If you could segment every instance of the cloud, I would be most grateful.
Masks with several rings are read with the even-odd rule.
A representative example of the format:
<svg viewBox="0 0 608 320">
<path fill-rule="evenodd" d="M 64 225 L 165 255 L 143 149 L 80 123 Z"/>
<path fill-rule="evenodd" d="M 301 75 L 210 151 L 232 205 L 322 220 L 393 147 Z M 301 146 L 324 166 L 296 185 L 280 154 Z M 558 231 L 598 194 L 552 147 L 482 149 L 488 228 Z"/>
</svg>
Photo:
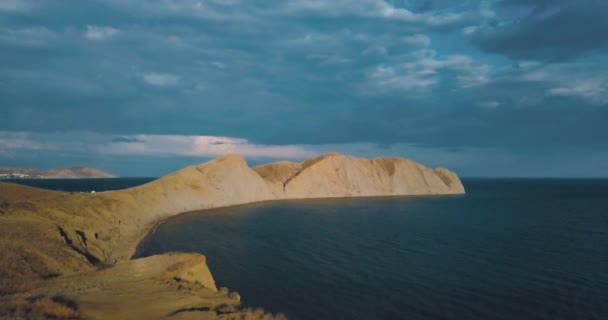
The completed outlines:
<svg viewBox="0 0 608 320">
<path fill-rule="evenodd" d="M 333 65 L 337 65 L 346 64 L 353 62 L 353 60 L 349 58 L 337 55 L 315 54 L 311 54 L 306 57 L 306 58 L 310 60 L 316 60 L 321 61 L 321 64 Z"/>
<path fill-rule="evenodd" d="M 479 37 L 494 36 L 507 40 L 525 37 L 526 28 L 540 28 L 561 16 L 573 16 L 572 1 L 561 2 L 562 11 L 554 11 L 556 5 L 535 0 L 518 2 L 523 8 L 507 7 L 497 1 L 466 1 L 432 0 L 432 7 L 419 1 L 239 1 L 183 0 L 104 0 L 78 1 L 68 8 L 46 0 L 44 10 L 0 13 L 0 129 L 43 133 L 97 131 L 104 139 L 90 145 L 129 144 L 111 139 L 138 134 L 193 136 L 204 135 L 246 138 L 246 145 L 267 146 L 298 146 L 310 151 L 309 145 L 376 143 L 385 145 L 410 144 L 427 148 L 504 148 L 529 153 L 536 145 L 555 150 L 575 146 L 591 150 L 608 150 L 606 142 L 608 108 L 597 108 L 605 102 L 606 54 L 598 43 L 594 49 L 580 51 L 569 32 L 600 42 L 602 37 L 593 33 L 600 22 L 575 20 L 556 29 L 564 37 L 551 36 L 551 29 L 541 30 L 552 37 L 550 42 L 541 36 L 518 49 L 503 43 L 498 51 L 479 50 Z M 114 38 L 94 42 L 86 38 L 87 26 L 118 28 Z M 456 14 L 461 22 L 434 24 L 428 19 Z M 132 141 L 130 148 L 153 149 L 149 144 Z M 562 50 L 579 50 L 577 54 L 560 60 Z M 529 52 L 542 47 L 548 52 L 544 57 Z M 235 146 L 235 142 L 215 141 L 213 145 Z M 487 111 L 488 102 L 500 102 L 500 106 Z M 471 35 L 462 34 L 466 27 L 472 27 Z M 580 33 L 588 23 L 590 33 Z"/>
<path fill-rule="evenodd" d="M 119 30 L 112 27 L 106 26 L 98 26 L 88 25 L 85 33 L 85 37 L 88 39 L 93 40 L 102 40 L 116 36 L 119 32 Z"/>
<path fill-rule="evenodd" d="M 225 67 L 225 65 L 224 64 L 220 62 L 214 61 L 215 62 L 211 62 L 211 65 L 216 68 L 219 69 L 224 69 Z"/>
<path fill-rule="evenodd" d="M 32 151 L 41 152 L 59 152 L 65 155 L 71 155 L 78 158 L 85 156 L 92 157 L 102 157 L 115 156 L 132 158 L 137 157 L 143 161 L 149 161 L 154 158 L 192 157 L 197 158 L 211 158 L 226 154 L 236 153 L 250 159 L 267 160 L 277 159 L 281 160 L 290 159 L 298 161 L 327 152 L 339 152 L 344 154 L 370 158 L 381 156 L 404 156 L 431 166 L 445 166 L 446 159 L 452 159 L 453 164 L 471 157 L 461 150 L 455 151 L 440 149 L 430 149 L 407 144 L 392 144 L 384 147 L 374 143 L 325 144 L 315 145 L 263 145 L 251 143 L 246 139 L 217 136 L 165 135 L 149 135 L 145 134 L 131 135 L 126 135 L 112 139 L 111 143 L 107 142 L 110 135 L 86 132 L 71 132 L 48 134 L 44 134 L 28 132 L 14 132 L 0 131 L 0 154 L 11 157 Z"/>
<path fill-rule="evenodd" d="M 369 94 L 379 94 L 398 91 L 422 97 L 431 92 L 433 88 L 445 80 L 443 75 L 446 71 L 455 73 L 455 79 L 461 88 L 469 88 L 486 84 L 490 81 L 489 76 L 490 67 L 488 65 L 478 62 L 467 56 L 461 55 L 449 55 L 445 57 L 438 56 L 437 52 L 433 50 L 420 50 L 408 55 L 404 56 L 402 60 L 409 61 L 393 65 L 379 65 L 368 74 L 369 84 L 367 88 L 363 88 L 363 92 Z"/>
<path fill-rule="evenodd" d="M 244 139 L 238 139 L 223 137 L 201 136 L 197 136 L 193 138 L 193 146 L 192 151 L 197 154 L 212 155 L 217 155 L 231 153 L 237 153 L 248 157 L 257 158 L 274 158 L 299 159 L 314 155 L 311 151 L 307 150 L 301 146 L 273 146 L 252 144 Z"/>
<path fill-rule="evenodd" d="M 520 65 L 516 77 L 522 81 L 533 82 L 545 87 L 546 94 L 550 96 L 563 97 L 575 97 L 580 98 L 589 103 L 595 105 L 603 105 L 608 104 L 608 76 L 604 76 L 607 70 L 603 65 L 572 63 L 555 63 L 544 64 L 532 62 Z"/>
<path fill-rule="evenodd" d="M 107 6 L 126 12 L 132 15 L 134 11 L 136 15 L 141 16 L 170 17 L 191 17 L 221 21 L 232 20 L 246 20 L 251 18 L 247 15 L 243 13 L 239 10 L 247 4 L 237 0 L 161 0 L 157 1 L 137 0 L 99 0 Z"/>
<path fill-rule="evenodd" d="M 529 8 L 528 14 L 517 16 L 510 19 L 499 20 L 495 23 L 482 26 L 475 32 L 474 43 L 484 52 L 503 55 L 513 59 L 522 59 L 546 61 L 568 61 L 584 55 L 599 52 L 607 53 L 608 42 L 601 40 L 608 27 L 608 20 L 606 16 L 608 12 L 608 4 L 602 1 L 585 0 L 572 2 L 554 1 L 534 1 L 530 2 L 517 0 L 518 1 L 504 1 L 505 5 L 517 5 Z"/>
<path fill-rule="evenodd" d="M 190 136 L 168 135 L 136 135 L 128 138 L 134 140 L 134 142 L 101 145 L 97 147 L 101 154 L 126 155 L 153 155 L 186 156 L 213 157 L 225 154 L 234 153 L 240 154 L 246 157 L 257 158 L 282 158 L 291 159 L 302 158 L 311 155 L 311 152 L 299 146 L 265 145 L 261 145 L 249 143 L 246 139 L 212 136 Z"/>
<path fill-rule="evenodd" d="M 370 158 L 381 156 L 393 156 L 406 157 L 432 167 L 445 166 L 460 168 L 467 168 L 475 164 L 478 159 L 490 159 L 497 160 L 503 157 L 495 154 L 505 151 L 494 151 L 469 149 L 465 150 L 432 149 L 406 144 L 394 144 L 383 146 L 371 143 L 328 144 L 316 145 L 263 145 L 253 144 L 245 139 L 216 136 L 145 135 L 127 135 L 119 137 L 118 141 L 107 143 L 109 135 L 83 132 L 72 132 L 48 134 L 0 131 L 0 158 L 18 161 L 33 151 L 52 159 L 58 155 L 78 159 L 78 165 L 92 165 L 94 159 L 113 159 L 117 164 L 127 159 L 135 160 L 141 166 L 146 166 L 146 163 L 158 163 L 158 159 L 165 161 L 182 157 L 194 159 L 189 162 L 194 163 L 202 161 L 197 159 L 213 158 L 224 154 L 237 153 L 257 162 L 289 159 L 298 161 L 327 152 L 338 152 L 348 155 Z M 170 168 L 170 171 L 178 170 L 186 164 Z M 130 170 L 124 174 L 131 177 L 133 170 Z"/>
<path fill-rule="evenodd" d="M 0 154 L 13 154 L 17 150 L 39 150 L 45 148 L 45 144 L 40 141 L 35 141 L 32 139 L 30 139 L 28 134 L 24 132 L 14 132 L 0 131 Z"/>
<path fill-rule="evenodd" d="M 504 176 L 547 177 L 582 176 L 595 177 L 608 175 L 608 153 L 604 151 L 584 152 L 584 157 L 579 157 L 580 150 L 570 148 L 555 152 L 532 154 L 515 153 L 511 150 L 502 148 L 432 148 L 405 143 L 395 143 L 387 145 L 380 145 L 373 143 L 325 144 L 317 145 L 266 146 L 252 144 L 244 139 L 209 136 L 149 135 L 130 135 L 125 137 L 143 142 L 129 143 L 107 143 L 109 135 L 78 132 L 48 134 L 0 131 L 0 157 L 4 165 L 46 168 L 82 165 L 98 167 L 127 177 L 140 176 L 160 176 L 223 154 L 236 152 L 245 155 L 251 165 L 282 159 L 290 159 L 300 161 L 308 157 L 328 152 L 338 152 L 359 157 L 373 158 L 378 156 L 391 157 L 404 157 L 421 163 L 429 167 L 448 167 L 464 177 L 479 176 L 497 177 Z M 45 158 L 44 163 L 35 162 L 32 153 Z"/>
<path fill-rule="evenodd" d="M 104 5 L 133 15 L 133 11 L 138 16 L 173 17 L 192 17 L 203 20 L 224 21 L 263 21 L 269 18 L 278 19 L 297 17 L 326 17 L 333 18 L 337 17 L 391 21 L 413 25 L 441 28 L 458 24 L 468 20 L 474 20 L 480 16 L 479 10 L 469 10 L 462 12 L 463 6 L 448 6 L 434 12 L 429 10 L 416 12 L 406 6 L 383 0 L 361 0 L 357 1 L 345 0 L 308 0 L 264 1 L 214 0 L 162 0 L 158 1 L 134 0 L 100 0 Z M 466 6 L 468 10 L 470 6 Z"/>
<path fill-rule="evenodd" d="M 288 39 L 285 43 L 289 46 L 310 47 L 320 47 L 331 48 L 336 46 L 341 45 L 340 40 L 340 35 L 334 35 L 325 33 L 315 32 L 307 32 L 306 34 L 298 36 L 292 39 Z"/>
<path fill-rule="evenodd" d="M 179 76 L 173 74 L 157 73 L 148 73 L 143 75 L 143 80 L 148 84 L 154 86 L 162 87 L 166 87 L 175 86 L 179 84 L 180 78 Z"/>
<path fill-rule="evenodd" d="M 213 0 L 213 2 L 221 5 L 228 6 L 232 6 L 240 4 L 242 2 L 239 0 Z"/>
<path fill-rule="evenodd" d="M 563 96 L 567 97 L 570 96 L 579 97 L 586 100 L 595 105 L 608 105 L 608 81 L 603 79 L 587 79 L 583 80 L 576 80 L 568 87 L 561 87 L 551 88 L 547 93 L 554 96 Z"/>
<path fill-rule="evenodd" d="M 292 145 L 264 145 L 251 143 L 246 139 L 217 136 L 171 135 L 152 135 L 146 134 L 126 135 L 111 138 L 112 135 L 87 132 L 73 132 L 46 134 L 27 132 L 20 132 L 0 131 L 0 154 L 13 154 L 24 151 L 57 151 L 65 154 L 128 156 L 156 157 L 163 156 L 201 157 L 205 158 L 234 153 L 256 159 L 301 159 L 314 155 L 313 151 L 304 146 Z"/>
<path fill-rule="evenodd" d="M 122 137 L 117 137 L 112 139 L 111 141 L 114 143 L 141 143 L 145 142 L 145 141 L 132 136 L 120 136 Z"/>
<path fill-rule="evenodd" d="M 480 28 L 477 26 L 469 26 L 462 29 L 462 33 L 465 35 L 471 35 L 475 33 Z"/>
<path fill-rule="evenodd" d="M 545 9 L 556 6 L 564 4 L 570 2 L 567 0 L 500 0 L 499 3 L 501 6 L 506 7 L 520 6 L 529 7 L 533 9 Z"/>
<path fill-rule="evenodd" d="M 457 13 L 415 13 L 403 7 L 397 7 L 383 0 L 362 0 L 358 1 L 338 0 L 329 1 L 327 0 L 291 0 L 286 2 L 283 11 L 285 13 L 300 15 L 339 16 L 352 16 L 385 20 L 392 20 L 410 23 L 422 24 L 432 26 L 441 26 L 459 23 L 467 19 L 469 14 Z"/>
<path fill-rule="evenodd" d="M 491 110 L 498 108 L 501 105 L 500 102 L 494 101 L 484 101 L 484 102 L 477 103 L 479 107 L 484 109 Z"/>
<path fill-rule="evenodd" d="M 29 10 L 31 4 L 27 2 L 24 0 L 4 0 L 0 1 L 0 12 L 21 12 Z"/>
<path fill-rule="evenodd" d="M 428 90 L 440 81 L 435 77 L 436 71 L 433 69 L 424 69 L 414 70 L 418 67 L 411 65 L 406 65 L 396 68 L 381 65 L 374 69 L 368 76 L 372 86 L 371 91 L 367 91 L 367 87 L 363 89 L 365 93 L 373 94 L 384 93 L 392 91 L 398 91 L 418 95 L 426 94 Z"/>
<path fill-rule="evenodd" d="M 18 28 L 7 28 L 3 30 L 0 29 L 0 42 L 5 42 L 9 44 L 20 46 L 37 47 L 47 46 L 58 38 L 58 34 L 54 31 L 46 27 L 40 26 L 30 26 L 32 27 Z"/>
<path fill-rule="evenodd" d="M 427 47 L 430 45 L 431 41 L 429 37 L 425 35 L 421 34 L 414 34 L 416 35 L 406 36 L 402 38 L 402 39 L 404 43 L 409 45 L 423 47 Z"/>
</svg>

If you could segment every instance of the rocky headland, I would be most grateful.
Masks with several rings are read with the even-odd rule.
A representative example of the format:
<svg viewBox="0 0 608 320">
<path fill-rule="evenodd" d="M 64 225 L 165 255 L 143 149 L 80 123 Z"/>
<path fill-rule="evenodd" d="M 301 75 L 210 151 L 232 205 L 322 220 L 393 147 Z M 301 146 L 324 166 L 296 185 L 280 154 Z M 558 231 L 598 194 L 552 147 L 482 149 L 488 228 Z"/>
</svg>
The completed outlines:
<svg viewBox="0 0 608 320">
<path fill-rule="evenodd" d="M 222 288 L 218 290 L 203 255 L 187 253 L 173 253 L 138 259 L 132 259 L 140 242 L 157 223 L 181 213 L 271 200 L 343 197 L 464 194 L 465 190 L 458 177 L 447 169 L 431 169 L 406 159 L 394 158 L 361 159 L 337 154 L 326 154 L 300 163 L 283 161 L 250 168 L 240 155 L 226 155 L 200 165 L 188 167 L 144 185 L 124 190 L 88 194 L 56 192 L 7 183 L 0 183 L 0 293 L 0 318 L 131 319 L 263 319 L 272 317 L 262 312 L 242 309 L 239 295 Z"/>
<path fill-rule="evenodd" d="M 0 179 L 68 179 L 91 178 L 114 178 L 118 176 L 95 168 L 87 167 L 58 168 L 45 171 L 31 168 L 0 167 Z"/>
</svg>

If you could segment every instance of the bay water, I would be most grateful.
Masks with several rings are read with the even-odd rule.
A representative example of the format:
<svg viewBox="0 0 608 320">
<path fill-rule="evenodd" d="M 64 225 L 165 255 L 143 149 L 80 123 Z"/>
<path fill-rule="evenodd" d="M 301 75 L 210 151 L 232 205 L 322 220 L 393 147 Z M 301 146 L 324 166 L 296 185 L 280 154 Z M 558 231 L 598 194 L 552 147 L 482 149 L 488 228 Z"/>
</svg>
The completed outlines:
<svg viewBox="0 0 608 320">
<path fill-rule="evenodd" d="M 468 194 L 462 196 L 394 197 L 268 202 L 185 214 L 164 222 L 140 245 L 139 256 L 146 256 L 174 251 L 203 253 L 218 285 L 241 293 L 244 305 L 263 308 L 268 312 L 281 313 L 295 319 L 608 319 L 608 180 L 544 179 L 463 179 Z"/>
</svg>

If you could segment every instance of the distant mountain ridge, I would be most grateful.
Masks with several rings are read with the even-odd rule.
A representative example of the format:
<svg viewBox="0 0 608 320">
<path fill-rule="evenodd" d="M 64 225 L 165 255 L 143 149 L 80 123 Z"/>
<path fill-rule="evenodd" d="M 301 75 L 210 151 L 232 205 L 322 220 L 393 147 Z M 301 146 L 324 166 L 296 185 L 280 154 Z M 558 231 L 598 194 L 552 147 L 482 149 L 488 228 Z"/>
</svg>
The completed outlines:
<svg viewBox="0 0 608 320">
<path fill-rule="evenodd" d="M 114 178 L 118 176 L 95 168 L 87 167 L 79 167 L 63 168 L 51 169 L 47 171 L 44 171 L 32 168 L 0 167 L 0 179 L 52 179 L 60 178 L 67 179 L 90 178 Z"/>
</svg>

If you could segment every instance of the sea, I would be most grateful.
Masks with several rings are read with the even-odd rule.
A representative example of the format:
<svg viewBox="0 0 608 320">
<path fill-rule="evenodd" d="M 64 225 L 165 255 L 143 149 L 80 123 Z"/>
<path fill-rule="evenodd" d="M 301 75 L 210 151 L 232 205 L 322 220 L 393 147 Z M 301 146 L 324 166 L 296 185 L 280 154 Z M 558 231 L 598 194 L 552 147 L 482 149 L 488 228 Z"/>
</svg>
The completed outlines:
<svg viewBox="0 0 608 320">
<path fill-rule="evenodd" d="M 71 192 L 97 192 L 124 189 L 144 184 L 154 180 L 157 178 L 85 178 L 83 179 L 0 179 L 0 182 L 4 182 L 20 184 L 33 187 L 58 191 Z"/>
<path fill-rule="evenodd" d="M 263 308 L 268 312 L 285 314 L 289 319 L 512 319 L 608 319 L 608 179 L 462 179 L 468 194 L 457 196 L 391 197 L 267 202 L 184 214 L 166 221 L 144 240 L 137 253 L 142 257 L 173 251 L 201 253 L 205 255 L 218 287 L 226 287 L 241 294 L 243 305 Z"/>
</svg>

